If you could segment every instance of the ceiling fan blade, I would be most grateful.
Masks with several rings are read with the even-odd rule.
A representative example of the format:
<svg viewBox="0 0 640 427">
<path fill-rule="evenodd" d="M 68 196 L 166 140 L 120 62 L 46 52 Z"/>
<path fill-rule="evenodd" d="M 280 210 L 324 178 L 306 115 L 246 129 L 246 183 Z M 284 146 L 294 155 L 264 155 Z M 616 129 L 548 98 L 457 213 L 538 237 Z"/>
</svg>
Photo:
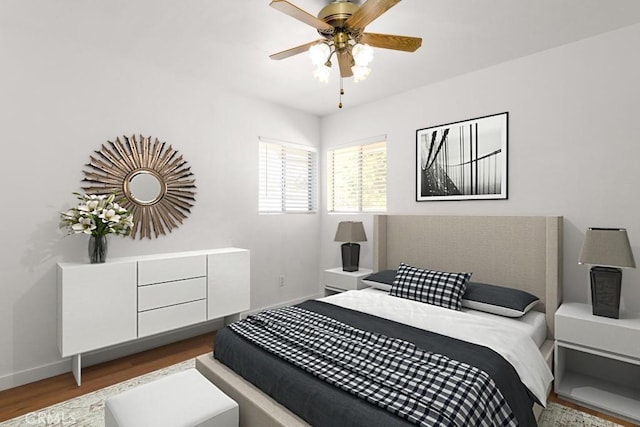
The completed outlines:
<svg viewBox="0 0 640 427">
<path fill-rule="evenodd" d="M 270 6 L 292 17 L 317 29 L 324 33 L 332 34 L 334 31 L 334 27 L 319 19 L 294 5 L 285 0 L 272 0 Z"/>
<path fill-rule="evenodd" d="M 345 52 L 336 52 L 336 57 L 337 55 L 340 71 L 341 77 L 345 78 L 353 76 L 352 68 L 352 57 L 348 52 L 344 51 Z"/>
<path fill-rule="evenodd" d="M 422 45 L 422 38 L 413 37 L 396 35 L 392 35 L 372 33 L 363 33 L 358 41 L 363 44 L 367 44 L 373 47 L 397 50 L 409 52 L 414 52 Z"/>
<path fill-rule="evenodd" d="M 292 48 L 270 55 L 270 58 L 274 60 L 279 60 L 287 58 L 307 51 L 311 46 L 324 41 L 324 39 L 319 39 L 293 48 Z"/>
<path fill-rule="evenodd" d="M 384 13 L 400 1 L 401 0 L 368 0 L 358 8 L 345 22 L 344 26 L 349 29 L 360 30 L 364 29 L 367 25 Z"/>
</svg>

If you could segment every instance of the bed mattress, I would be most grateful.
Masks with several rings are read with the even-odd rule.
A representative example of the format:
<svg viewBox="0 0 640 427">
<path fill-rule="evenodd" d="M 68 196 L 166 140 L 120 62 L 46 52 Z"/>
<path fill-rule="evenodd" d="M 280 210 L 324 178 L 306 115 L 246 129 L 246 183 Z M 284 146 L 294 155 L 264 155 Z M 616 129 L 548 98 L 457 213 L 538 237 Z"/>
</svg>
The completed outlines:
<svg viewBox="0 0 640 427">
<path fill-rule="evenodd" d="M 317 426 L 332 426 L 339 419 L 342 425 L 359 425 L 384 426 L 407 425 L 407 421 L 320 380 L 255 346 L 226 327 L 217 333 L 214 348 L 214 357 L 219 360 L 311 424 Z M 360 328 L 408 340 L 426 348 L 432 347 L 436 351 L 454 359 L 478 367 L 491 375 L 522 425 L 536 425 L 531 409 L 533 399 L 513 368 L 505 359 L 490 349 L 438 334 L 427 332 L 389 320 L 319 301 L 309 301 L 298 306 L 318 312 Z"/>
<path fill-rule="evenodd" d="M 547 393 L 553 376 L 535 341 L 526 333 L 512 327 L 513 323 L 498 321 L 493 316 L 489 317 L 472 315 L 467 312 L 453 310 L 402 298 L 393 297 L 386 292 L 375 289 L 365 289 L 357 291 L 348 291 L 320 299 L 322 301 L 394 321 L 421 329 L 455 338 L 466 342 L 485 346 L 497 352 L 515 368 L 521 379 L 542 405 L 546 406 Z"/>
<path fill-rule="evenodd" d="M 475 316 L 481 319 L 491 321 L 509 328 L 523 332 L 532 339 L 539 349 L 546 340 L 547 332 L 546 314 L 533 310 L 518 318 L 507 317 L 471 309 L 463 307 L 461 311 L 469 316 Z M 388 295 L 388 291 L 372 288 L 366 288 L 355 292 L 360 295 L 368 296 L 369 293 L 378 296 Z M 349 294 L 336 294 L 323 298 L 319 300 L 339 305 L 344 296 Z M 422 310 L 430 307 L 426 307 L 423 303 L 408 304 L 414 307 L 418 310 Z M 412 315 L 408 314 L 407 319 L 411 319 Z M 402 318 L 398 318 L 397 321 L 402 321 Z M 361 296 L 356 298 L 362 298 Z"/>
<path fill-rule="evenodd" d="M 539 349 L 547 339 L 547 330 L 546 317 L 544 313 L 536 311 L 530 311 L 519 318 L 513 318 L 496 315 L 489 313 L 464 308 L 461 310 L 471 316 L 476 316 L 482 319 L 489 319 L 494 322 L 505 325 L 506 327 L 523 332 L 532 339 Z"/>
</svg>

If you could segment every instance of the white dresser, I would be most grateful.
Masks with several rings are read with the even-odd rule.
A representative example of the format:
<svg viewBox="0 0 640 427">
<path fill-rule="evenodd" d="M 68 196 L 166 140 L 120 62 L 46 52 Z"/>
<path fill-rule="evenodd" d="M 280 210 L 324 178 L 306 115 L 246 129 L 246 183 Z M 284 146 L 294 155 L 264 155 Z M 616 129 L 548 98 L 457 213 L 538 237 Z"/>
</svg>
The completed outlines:
<svg viewBox="0 0 640 427">
<path fill-rule="evenodd" d="M 240 313 L 250 308 L 250 259 L 248 250 L 235 248 L 220 249 L 174 253 L 112 259 L 103 264 L 58 263 L 58 346 L 62 357 L 72 356 L 72 370 L 79 386 L 81 382 L 81 354 L 87 352 L 187 326 Z"/>
</svg>

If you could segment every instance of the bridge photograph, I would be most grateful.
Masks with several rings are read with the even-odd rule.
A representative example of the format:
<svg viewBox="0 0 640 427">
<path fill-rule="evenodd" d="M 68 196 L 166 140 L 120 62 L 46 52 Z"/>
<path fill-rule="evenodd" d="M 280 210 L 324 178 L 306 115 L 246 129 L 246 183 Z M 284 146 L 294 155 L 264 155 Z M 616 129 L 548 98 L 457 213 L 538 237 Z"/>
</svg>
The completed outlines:
<svg viewBox="0 0 640 427">
<path fill-rule="evenodd" d="M 507 199 L 507 168 L 508 112 L 416 130 L 416 201 L 492 199 Z"/>
</svg>

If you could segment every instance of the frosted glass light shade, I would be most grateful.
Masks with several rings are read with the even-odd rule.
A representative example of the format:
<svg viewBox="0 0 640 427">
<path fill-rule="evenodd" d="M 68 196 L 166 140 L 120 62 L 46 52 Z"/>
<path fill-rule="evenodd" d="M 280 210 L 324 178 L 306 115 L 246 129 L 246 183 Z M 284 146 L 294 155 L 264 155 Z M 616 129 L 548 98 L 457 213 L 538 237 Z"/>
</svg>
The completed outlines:
<svg viewBox="0 0 640 427">
<path fill-rule="evenodd" d="M 326 62 L 330 54 L 330 49 L 328 45 L 324 43 L 318 43 L 310 47 L 308 51 L 310 60 L 314 66 L 323 66 Z"/>
<path fill-rule="evenodd" d="M 370 64 L 373 59 L 374 53 L 373 48 L 366 44 L 355 44 L 352 49 L 352 54 L 356 65 L 365 67 Z"/>
<path fill-rule="evenodd" d="M 356 65 L 351 68 L 351 69 L 353 73 L 354 82 L 359 82 L 365 79 L 370 74 L 371 70 L 369 67 Z"/>
<path fill-rule="evenodd" d="M 314 69 L 313 74 L 314 77 L 321 82 L 326 83 L 328 83 L 330 75 L 331 69 L 331 68 L 323 65 L 319 65 Z"/>
</svg>

